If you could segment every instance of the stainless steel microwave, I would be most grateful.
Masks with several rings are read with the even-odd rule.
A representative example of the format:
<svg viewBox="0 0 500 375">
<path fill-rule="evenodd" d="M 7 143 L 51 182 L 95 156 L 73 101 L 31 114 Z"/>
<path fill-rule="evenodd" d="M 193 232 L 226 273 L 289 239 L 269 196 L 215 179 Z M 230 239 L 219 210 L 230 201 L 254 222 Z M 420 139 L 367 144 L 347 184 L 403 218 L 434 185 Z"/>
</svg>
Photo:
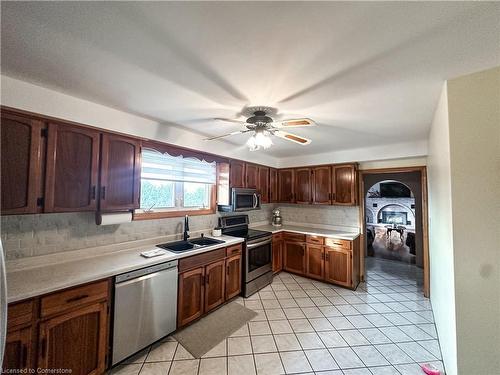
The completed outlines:
<svg viewBox="0 0 500 375">
<path fill-rule="evenodd" d="M 255 189 L 235 188 L 231 188 L 231 200 L 230 205 L 219 206 L 219 211 L 230 212 L 234 212 L 254 210 L 260 209 L 261 201 L 261 197 L 259 192 Z"/>
</svg>

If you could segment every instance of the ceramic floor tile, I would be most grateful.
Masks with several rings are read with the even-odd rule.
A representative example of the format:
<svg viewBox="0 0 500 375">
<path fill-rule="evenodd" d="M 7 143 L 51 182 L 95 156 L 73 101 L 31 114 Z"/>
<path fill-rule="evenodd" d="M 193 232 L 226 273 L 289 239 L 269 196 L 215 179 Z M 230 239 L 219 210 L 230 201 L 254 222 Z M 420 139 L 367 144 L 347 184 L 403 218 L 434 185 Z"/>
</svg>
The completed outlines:
<svg viewBox="0 0 500 375">
<path fill-rule="evenodd" d="M 131 357 L 130 357 L 123 362 L 123 364 L 142 364 L 145 360 L 149 352 L 150 348 L 149 347 L 145 349 L 136 354 Z"/>
<path fill-rule="evenodd" d="M 272 299 L 268 300 L 263 300 L 261 301 L 264 308 L 265 309 L 281 308 L 280 303 L 277 299 Z"/>
<path fill-rule="evenodd" d="M 416 342 L 405 342 L 407 343 L 402 343 L 396 344 L 416 362 L 429 361 L 437 360 L 438 359 Z"/>
<path fill-rule="evenodd" d="M 322 332 L 318 332 L 318 335 L 324 344 L 327 348 L 344 347 L 348 346 L 347 342 L 345 341 L 338 331 L 326 331 Z"/>
<path fill-rule="evenodd" d="M 294 332 L 312 332 L 316 331 L 314 329 L 307 319 L 296 319 L 292 320 L 288 320 Z"/>
<path fill-rule="evenodd" d="M 286 308 L 285 310 L 285 314 L 287 319 L 298 319 L 305 318 L 305 316 L 303 312 L 300 308 L 296 307 L 297 308 Z"/>
<path fill-rule="evenodd" d="M 407 335 L 405 333 L 400 327 L 393 326 L 391 327 L 382 327 L 381 326 L 380 331 L 391 340 L 396 343 L 399 342 L 403 342 L 412 341 L 412 339 Z"/>
<path fill-rule="evenodd" d="M 163 342 L 158 344 L 153 345 L 147 357 L 146 358 L 146 362 L 168 361 L 173 359 L 178 343 L 176 342 Z"/>
<path fill-rule="evenodd" d="M 119 365 L 113 368 L 109 373 L 112 375 L 138 375 L 142 367 L 142 364 L 126 364 L 122 365 Z M 167 362 L 165 363 L 169 363 L 171 362 Z"/>
<path fill-rule="evenodd" d="M 262 336 L 252 336 L 251 339 L 253 351 L 255 353 L 262 353 L 277 352 L 277 349 L 273 335 L 264 335 Z"/>
<path fill-rule="evenodd" d="M 283 309 L 279 308 L 280 309 L 269 309 L 265 311 L 265 313 L 267 317 L 268 320 L 282 320 L 287 318 Z"/>
<path fill-rule="evenodd" d="M 441 353 L 440 346 L 438 340 L 423 340 L 425 341 L 420 341 L 418 342 L 422 347 L 428 351 L 438 359 L 441 359 Z"/>
<path fill-rule="evenodd" d="M 288 333 L 292 333 L 293 331 L 291 326 L 288 320 L 280 320 L 276 321 L 271 321 L 269 322 L 272 332 L 274 335 Z"/>
<path fill-rule="evenodd" d="M 217 357 L 226 356 L 227 354 L 227 339 L 221 342 L 214 347 L 209 351 L 202 356 L 202 358 Z"/>
<path fill-rule="evenodd" d="M 391 366 L 380 366 L 378 367 L 371 367 L 369 368 L 370 372 L 374 375 L 399 375 L 401 374 L 395 367 Z"/>
<path fill-rule="evenodd" d="M 370 367 L 371 366 L 376 366 L 389 365 L 389 363 L 379 351 L 373 346 L 359 346 L 354 349 L 356 353 L 366 366 Z"/>
<path fill-rule="evenodd" d="M 316 349 L 323 348 L 325 347 L 319 336 L 315 333 L 298 333 L 296 334 L 298 341 L 299 339 L 300 344 L 304 350 L 309 349 Z"/>
<path fill-rule="evenodd" d="M 198 369 L 200 360 L 198 359 L 194 359 L 192 360 L 186 360 L 176 361 L 172 362 L 169 373 L 169 375 L 197 375 L 198 373 Z"/>
<path fill-rule="evenodd" d="M 345 375 L 372 375 L 370 371 L 368 369 L 364 368 L 359 368 L 357 369 L 353 369 L 343 370 L 344 374 Z"/>
<path fill-rule="evenodd" d="M 348 316 L 346 317 L 355 328 L 370 328 L 374 326 L 365 316 L 361 315 L 357 315 L 353 316 Z"/>
<path fill-rule="evenodd" d="M 142 367 L 141 372 L 140 370 L 140 375 L 163 375 L 168 373 L 171 365 L 170 361 L 166 362 L 157 362 L 145 363 Z"/>
<path fill-rule="evenodd" d="M 301 348 L 300 344 L 295 335 L 296 334 L 281 334 L 279 335 L 274 335 L 274 337 L 277 347 L 279 351 L 287 351 L 300 350 Z"/>
<path fill-rule="evenodd" d="M 305 350 L 305 353 L 308 359 L 310 364 L 314 371 L 321 371 L 334 370 L 339 368 L 335 361 L 327 349 L 317 349 L 315 350 Z"/>
<path fill-rule="evenodd" d="M 333 327 L 327 318 L 322 317 L 320 318 L 309 318 L 309 321 L 313 328 L 317 331 L 326 331 L 331 330 L 334 328 Z"/>
<path fill-rule="evenodd" d="M 271 330 L 268 322 L 250 322 L 248 323 L 250 334 L 251 335 L 258 335 L 271 334 Z"/>
<path fill-rule="evenodd" d="M 281 352 L 280 355 L 286 373 L 288 374 L 312 371 L 312 369 L 303 351 L 294 351 L 290 352 Z"/>
<path fill-rule="evenodd" d="M 310 319 L 313 318 L 324 318 L 324 316 L 323 314 L 318 307 L 305 307 L 301 309 L 306 318 Z"/>
<path fill-rule="evenodd" d="M 205 358 L 201 359 L 199 367 L 199 375 L 223 375 L 227 373 L 227 359 L 219 357 L 220 358 Z"/>
<path fill-rule="evenodd" d="M 402 350 L 395 344 L 383 344 L 379 345 L 375 345 L 376 349 L 393 365 L 397 364 L 401 364 L 413 362 L 413 360 Z"/>
<path fill-rule="evenodd" d="M 235 355 L 252 354 L 252 349 L 250 337 L 229 337 L 227 340 L 228 355 L 230 356 Z"/>
<path fill-rule="evenodd" d="M 343 317 L 334 317 L 328 318 L 328 319 L 334 327 L 337 330 L 350 329 L 354 329 L 355 327 L 351 324 L 349 320 L 342 316 Z"/>
<path fill-rule="evenodd" d="M 329 350 L 336 362 L 341 369 L 345 369 L 354 368 L 364 367 L 363 363 L 351 348 L 334 348 Z"/>
<path fill-rule="evenodd" d="M 244 355 L 242 356 L 236 356 L 228 357 L 227 359 L 228 375 L 256 375 L 254 360 L 253 355 Z"/>
<path fill-rule="evenodd" d="M 368 328 L 366 329 L 360 329 L 359 332 L 372 344 L 378 344 L 391 343 L 391 340 L 386 336 L 382 333 L 382 331 L 377 328 Z"/>
<path fill-rule="evenodd" d="M 268 353 L 266 354 L 255 354 L 254 357 L 256 367 L 258 375 L 273 375 L 284 374 L 284 370 L 282 364 L 281 359 L 278 353 Z"/>
<path fill-rule="evenodd" d="M 288 308 L 299 307 L 297 303 L 296 304 L 295 299 L 281 299 L 283 300 L 279 300 L 279 302 L 280 306 L 284 309 Z"/>
<path fill-rule="evenodd" d="M 370 343 L 369 342 L 359 331 L 354 329 L 355 330 L 345 330 L 339 331 L 339 332 L 343 338 L 348 344 L 350 346 L 364 345 L 368 345 Z"/>
<path fill-rule="evenodd" d="M 334 306 L 320 306 L 322 307 L 318 307 L 318 308 L 322 313 L 324 316 L 328 318 L 333 317 L 341 317 L 343 316 L 341 312 Z"/>
</svg>

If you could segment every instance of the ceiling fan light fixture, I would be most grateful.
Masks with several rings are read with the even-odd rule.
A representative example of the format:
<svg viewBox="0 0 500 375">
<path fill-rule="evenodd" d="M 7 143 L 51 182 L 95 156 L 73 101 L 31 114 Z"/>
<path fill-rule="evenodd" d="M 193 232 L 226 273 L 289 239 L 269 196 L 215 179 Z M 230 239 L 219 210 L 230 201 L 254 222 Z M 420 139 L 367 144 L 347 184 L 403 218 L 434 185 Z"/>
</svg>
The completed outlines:
<svg viewBox="0 0 500 375">
<path fill-rule="evenodd" d="M 247 142 L 247 146 L 249 147 L 250 151 L 255 151 L 261 149 L 259 148 L 267 149 L 273 145 L 273 143 L 269 135 L 269 132 L 268 132 L 264 130 L 262 131 L 256 131 L 255 134 L 250 137 Z"/>
</svg>

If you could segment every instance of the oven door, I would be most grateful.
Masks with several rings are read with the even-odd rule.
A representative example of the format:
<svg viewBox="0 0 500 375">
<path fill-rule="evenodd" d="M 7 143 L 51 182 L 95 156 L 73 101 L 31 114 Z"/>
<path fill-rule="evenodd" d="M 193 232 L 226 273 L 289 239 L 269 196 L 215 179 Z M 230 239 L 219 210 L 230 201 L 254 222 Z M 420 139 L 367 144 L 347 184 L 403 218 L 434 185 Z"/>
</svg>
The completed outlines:
<svg viewBox="0 0 500 375">
<path fill-rule="evenodd" d="M 232 203 L 233 211 L 244 211 L 260 209 L 260 196 L 255 189 L 242 189 L 234 188 L 232 192 Z"/>
<path fill-rule="evenodd" d="M 245 266 L 245 271 L 244 278 L 245 282 L 249 282 L 262 275 L 272 270 L 272 239 L 268 238 L 254 243 L 247 243 L 246 247 Z"/>
</svg>

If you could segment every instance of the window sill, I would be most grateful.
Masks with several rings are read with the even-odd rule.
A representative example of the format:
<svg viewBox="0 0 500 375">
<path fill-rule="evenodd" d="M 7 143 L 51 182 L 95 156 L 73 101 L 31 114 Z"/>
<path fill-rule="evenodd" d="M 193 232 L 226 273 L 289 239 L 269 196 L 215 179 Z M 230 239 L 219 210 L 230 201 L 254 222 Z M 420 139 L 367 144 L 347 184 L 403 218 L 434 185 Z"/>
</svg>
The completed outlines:
<svg viewBox="0 0 500 375">
<path fill-rule="evenodd" d="M 191 216 L 208 215 L 217 213 L 215 208 L 208 208 L 210 209 L 194 210 L 172 211 L 167 211 L 135 213 L 133 215 L 133 220 L 149 220 L 166 218 L 181 217 L 187 215 Z"/>
</svg>

